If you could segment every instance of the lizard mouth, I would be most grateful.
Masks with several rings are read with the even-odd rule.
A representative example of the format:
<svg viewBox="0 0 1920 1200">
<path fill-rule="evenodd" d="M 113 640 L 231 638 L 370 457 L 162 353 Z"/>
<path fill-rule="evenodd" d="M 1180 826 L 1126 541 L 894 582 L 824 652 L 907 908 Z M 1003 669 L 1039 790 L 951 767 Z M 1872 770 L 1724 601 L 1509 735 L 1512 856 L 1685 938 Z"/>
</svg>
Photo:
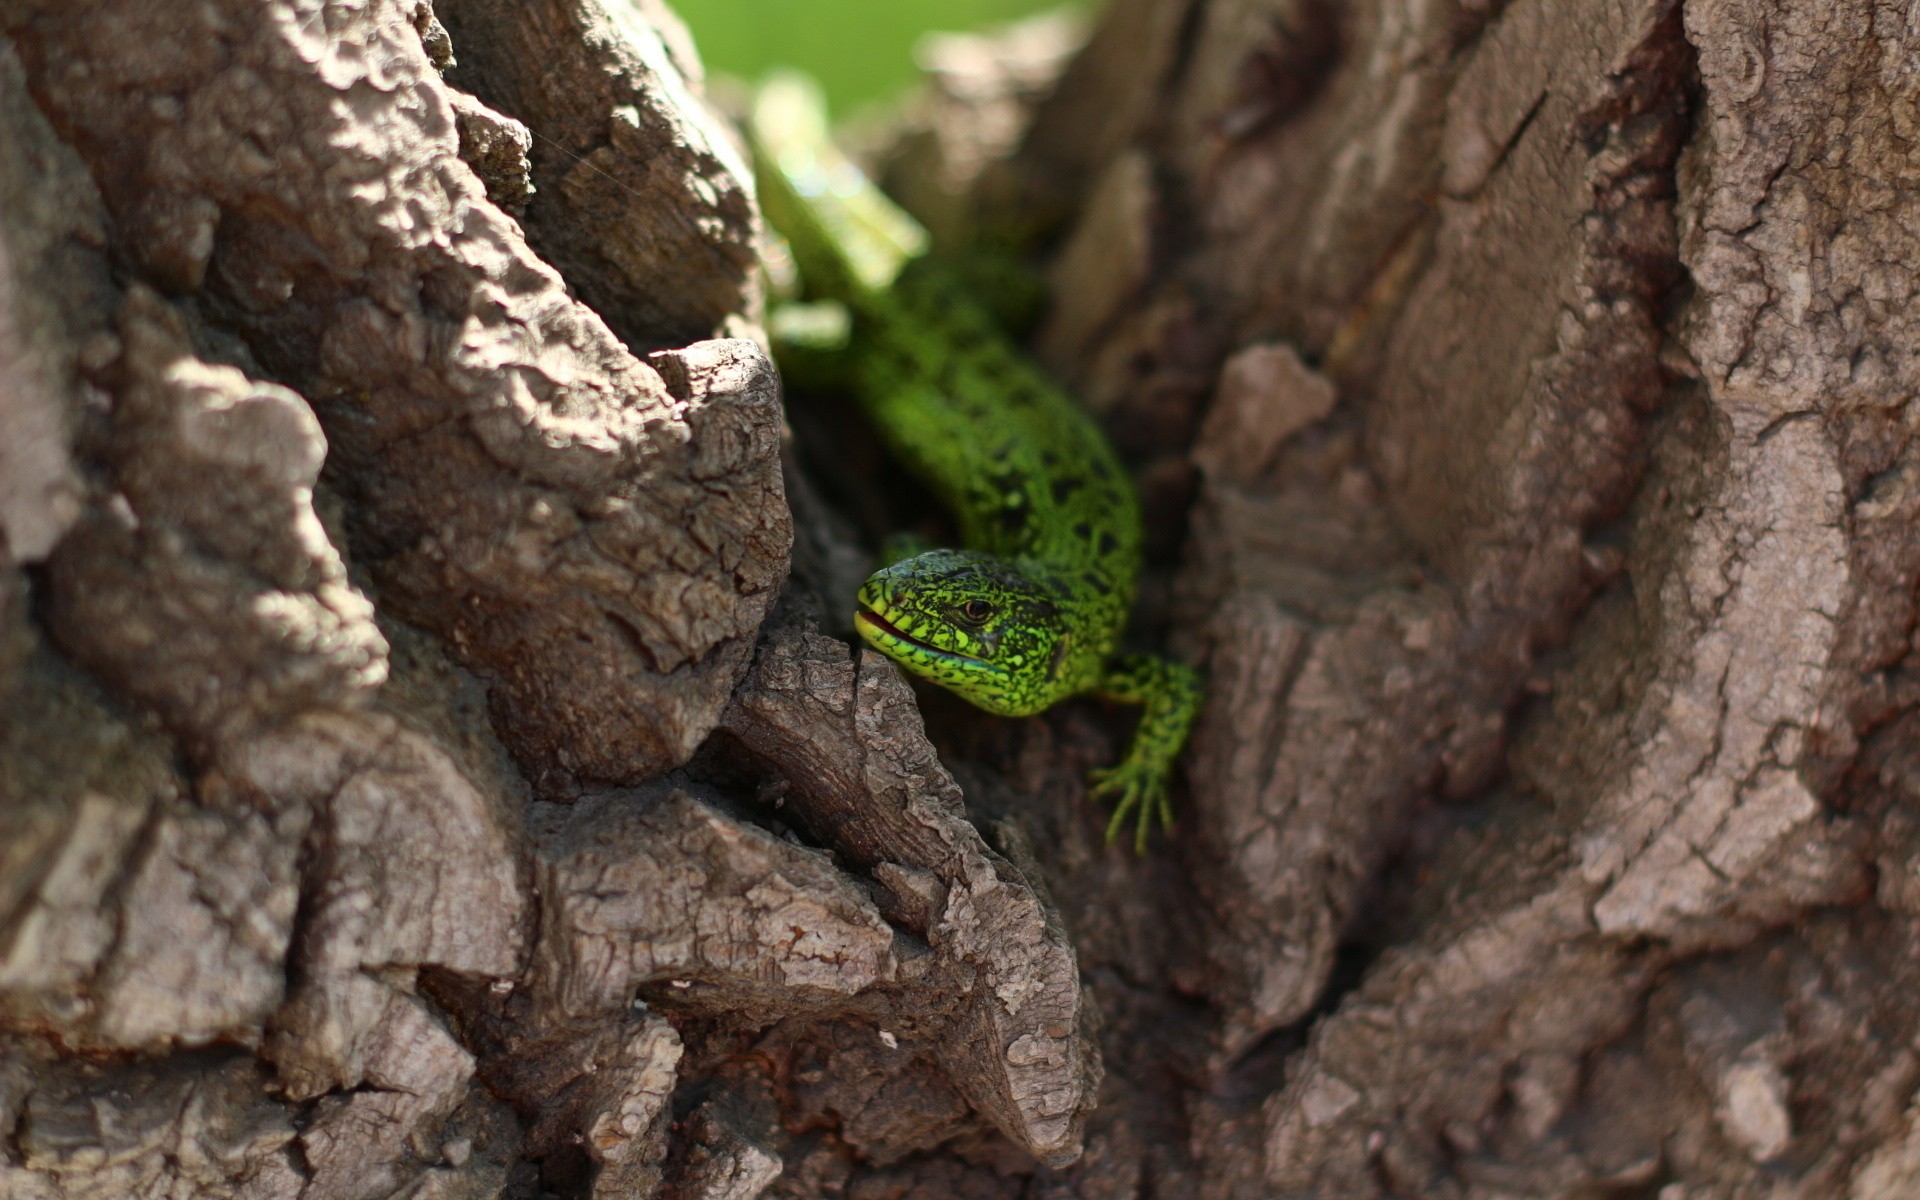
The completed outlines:
<svg viewBox="0 0 1920 1200">
<path fill-rule="evenodd" d="M 983 660 L 943 649 L 907 634 L 882 615 L 867 605 L 861 604 L 856 611 L 854 619 L 856 629 L 871 642 L 875 634 L 887 642 L 898 643 L 925 654 L 953 661 L 980 665 Z"/>
</svg>

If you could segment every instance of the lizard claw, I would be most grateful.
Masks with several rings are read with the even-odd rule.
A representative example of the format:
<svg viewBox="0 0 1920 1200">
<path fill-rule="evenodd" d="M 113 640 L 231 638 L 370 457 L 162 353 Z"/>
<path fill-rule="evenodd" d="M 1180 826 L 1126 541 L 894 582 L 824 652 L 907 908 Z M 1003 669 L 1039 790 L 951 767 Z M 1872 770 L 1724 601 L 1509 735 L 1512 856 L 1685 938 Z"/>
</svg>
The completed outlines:
<svg viewBox="0 0 1920 1200">
<path fill-rule="evenodd" d="M 1134 845 L 1136 853 L 1144 855 L 1156 815 L 1164 829 L 1172 830 L 1173 824 L 1171 798 L 1164 771 L 1140 763 L 1124 761 L 1116 766 L 1091 772 L 1089 778 L 1091 794 L 1117 801 L 1106 831 L 1106 842 L 1111 845 L 1131 815 L 1137 817 Z"/>
</svg>

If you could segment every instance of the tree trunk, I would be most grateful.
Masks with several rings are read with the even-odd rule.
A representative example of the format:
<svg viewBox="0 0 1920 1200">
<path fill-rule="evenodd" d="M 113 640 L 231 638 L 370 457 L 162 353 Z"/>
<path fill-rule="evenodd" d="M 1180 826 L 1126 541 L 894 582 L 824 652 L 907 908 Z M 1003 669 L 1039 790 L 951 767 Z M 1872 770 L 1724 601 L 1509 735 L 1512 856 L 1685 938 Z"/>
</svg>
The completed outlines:
<svg viewBox="0 0 1920 1200">
<path fill-rule="evenodd" d="M 782 398 L 762 343 L 752 183 L 681 27 L 657 0 L 0 0 L 0 1197 L 90 1197 L 1251 1198 L 1505 1200 L 1895 1200 L 1920 1194 L 1920 691 L 1911 663 L 1920 559 L 1917 138 L 1920 18 L 1888 0 L 1115 0 L 1062 73 L 1061 21 L 934 46 L 929 90 L 874 163 L 946 242 L 990 231 L 1042 237 L 1053 298 L 1032 347 L 1100 416 L 1137 473 L 1152 551 L 1135 631 L 1206 668 L 1209 700 L 1185 764 L 1179 828 L 1142 859 L 1104 843 L 1084 772 L 1112 758 L 1130 715 L 1085 701 L 1005 722 L 914 684 L 846 638 L 843 596 L 868 566 L 861 538 L 918 515 L 868 437 L 833 404 Z"/>
</svg>

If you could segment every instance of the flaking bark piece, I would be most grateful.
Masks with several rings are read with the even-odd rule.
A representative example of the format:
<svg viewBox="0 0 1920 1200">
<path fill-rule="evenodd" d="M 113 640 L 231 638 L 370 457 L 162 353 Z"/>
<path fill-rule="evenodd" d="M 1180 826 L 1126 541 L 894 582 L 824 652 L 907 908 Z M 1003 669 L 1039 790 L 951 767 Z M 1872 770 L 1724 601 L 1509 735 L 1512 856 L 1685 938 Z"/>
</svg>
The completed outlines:
<svg viewBox="0 0 1920 1200">
<path fill-rule="evenodd" d="M 330 6 L 318 23 L 290 0 L 157 6 L 145 0 L 13 5 L 3 20 L 18 42 L 36 101 L 93 170 L 128 247 L 131 270 L 170 289 L 200 292 L 270 373 L 313 399 L 332 446 L 327 465 L 345 503 L 355 547 L 394 613 L 440 634 L 488 681 L 499 735 L 549 791 L 582 780 L 635 781 L 686 759 L 715 725 L 786 568 L 791 531 L 779 489 L 777 379 L 762 352 L 743 341 L 683 350 L 693 389 L 676 395 L 533 252 L 460 157 L 454 106 L 422 47 L 411 5 Z M 651 137 L 655 109 L 621 112 Z M 599 230 L 626 226 L 625 209 L 593 224 Z M 681 285 L 663 270 L 663 293 Z"/>
<path fill-rule="evenodd" d="M 254 1043 L 284 994 L 285 960 L 297 899 L 295 859 L 307 821 L 304 805 L 254 807 L 203 789 L 199 796 L 177 772 L 173 747 L 158 731 L 131 726 L 112 710 L 95 687 L 41 645 L 7 697 L 8 715 L 0 721 L 0 1015 L 57 1034 L 68 1046 L 149 1050 L 222 1038 Z"/>
<path fill-rule="evenodd" d="M 940 1059 L 961 1094 L 1015 1143 L 1049 1164 L 1065 1164 L 1079 1155 L 1084 1117 L 1092 1105 L 1100 1074 L 1097 1052 L 1088 1038 L 1073 949 L 1057 917 L 1011 864 L 991 851 L 965 816 L 962 795 L 927 739 L 910 689 L 890 662 L 867 650 L 854 661 L 844 645 L 789 617 L 772 626 L 761 642 L 753 670 L 725 718 L 725 727 L 791 783 L 783 813 L 852 863 L 871 871 L 886 862 L 933 874 L 947 893 L 924 934 L 944 967 L 933 975 L 948 987 L 968 987 L 958 1025 L 941 1046 Z M 896 910 L 930 909 L 934 889 L 920 889 L 920 896 Z"/>
<path fill-rule="evenodd" d="M 730 817 L 684 791 L 657 793 L 604 793 L 565 806 L 540 806 L 534 820 L 544 827 L 535 858 L 543 926 L 528 985 L 537 1023 L 557 1026 L 627 1009 L 639 989 L 657 989 L 675 1003 L 764 1025 L 796 1013 L 836 1004 L 895 976 L 892 932 L 863 891 L 818 855 Z"/>
<path fill-rule="evenodd" d="M 442 0 L 435 9 L 452 34 L 458 65 L 452 78 L 532 128 L 533 196 L 523 216 L 531 243 L 629 344 L 639 348 L 670 346 L 716 335 L 731 316 L 750 315 L 757 305 L 755 231 L 751 178 L 733 134 L 701 97 L 699 62 L 676 17 L 656 0 Z"/>
<path fill-rule="evenodd" d="M 392 990 L 384 993 L 385 1007 L 372 1025 L 378 1040 L 359 1047 L 366 1086 L 321 1097 L 300 1134 L 301 1155 L 311 1175 L 302 1200 L 381 1200 L 423 1176 L 444 1154 L 436 1151 L 440 1126 L 465 1096 L 475 1060 L 421 1003 Z"/>
<path fill-rule="evenodd" d="M 487 983 L 519 974 L 530 924 L 517 810 L 474 780 L 442 745 L 386 714 L 312 714 L 230 747 L 212 767 L 208 786 L 312 813 L 313 826 L 303 848 L 302 923 L 291 957 L 295 986 L 272 1020 L 262 1055 L 277 1068 L 279 1090 L 295 1100 L 317 1100 L 299 1137 L 309 1200 L 375 1200 L 404 1187 L 448 1188 L 491 1177 L 492 1166 L 451 1163 L 441 1146 L 445 1121 L 470 1095 L 476 1060 L 412 989 L 418 968 L 428 965 Z"/>
<path fill-rule="evenodd" d="M 10 1112 L 0 1103 L 0 1118 L 19 1157 L 0 1152 L 0 1194 L 31 1200 L 89 1200 L 93 1197 L 191 1195 L 217 1200 L 295 1200 L 305 1182 L 290 1160 L 289 1145 L 296 1135 L 288 1111 L 267 1096 L 266 1081 L 249 1057 L 229 1051 L 197 1053 L 157 1062 L 104 1065 L 47 1062 L 23 1044 L 0 1043 L 0 1060 L 31 1064 Z"/>
<path fill-rule="evenodd" d="M 277 813 L 249 812 L 242 808 L 178 809 L 160 814 L 150 824 L 120 894 L 119 935 L 94 985 L 98 1036 L 108 1044 L 139 1048 L 174 1041 L 193 1045 L 224 1036 L 253 1040 L 282 999 L 286 984 L 285 961 L 300 892 L 296 859 L 309 814 L 294 805 Z"/>
<path fill-rule="evenodd" d="M 679 787 L 589 794 L 570 805 L 535 804 L 534 881 L 542 901 L 539 939 L 523 987 L 476 1018 L 503 1046 L 485 1067 L 488 1084 L 530 1116 L 528 1152 L 539 1158 L 582 1153 L 593 1170 L 593 1196 L 650 1195 L 660 1181 L 681 1042 L 671 1027 L 638 998 L 645 994 L 674 1010 L 751 1028 L 841 1005 L 895 977 L 894 934 L 863 891 L 818 854 L 742 822 Z M 741 1186 L 765 1176 L 764 1152 L 741 1151 L 723 1178 Z"/>
<path fill-rule="evenodd" d="M 506 1082 L 524 1108 L 533 1115 L 527 1137 L 527 1153 L 550 1160 L 577 1150 L 592 1167 L 591 1198 L 598 1200 L 654 1195 L 661 1181 L 672 1111 L 669 1105 L 684 1047 L 673 1027 L 662 1018 L 642 1011 L 630 1022 L 620 1016 L 579 1027 L 572 1037 L 558 1037 L 543 1045 L 538 1059 L 524 1059 L 491 1076 L 498 1083 Z"/>
<path fill-rule="evenodd" d="M 521 218 L 534 192 L 529 155 L 533 142 L 532 133 L 521 122 L 492 110 L 476 98 L 456 90 L 449 93 L 459 134 L 460 154 L 484 183 L 489 199 L 505 211 Z"/>
<path fill-rule="evenodd" d="M 0 564 L 42 560 L 81 511 L 81 484 L 70 458 L 70 444 L 79 409 L 78 368 L 83 346 L 97 353 L 114 301 L 107 275 L 105 213 L 98 193 L 77 157 L 56 138 L 26 92 L 20 65 L 10 46 L 0 43 Z"/>
<path fill-rule="evenodd" d="M 252 380 L 236 368 L 206 362 L 192 352 L 184 322 L 155 292 L 136 286 L 120 312 L 121 354 L 108 457 L 112 493 L 91 507 L 52 561 L 49 627 L 67 653 L 190 738 L 218 740 L 312 708 L 344 708 L 363 703 L 387 676 L 387 648 L 367 599 L 347 582 L 345 566 L 312 509 L 312 493 L 327 447 L 318 423 L 303 398 L 279 385 Z"/>
<path fill-rule="evenodd" d="M 793 1126 L 836 1125 L 839 1138 L 858 1152 L 864 1162 L 881 1167 L 932 1149 L 981 1124 L 939 1063 L 939 1035 L 906 1039 L 858 1021 L 827 1022 L 804 1032 L 780 1052 L 788 1056 L 789 1106 L 783 1119 Z M 910 1016 L 924 1020 L 927 1014 L 921 1010 Z"/>
<path fill-rule="evenodd" d="M 755 1200 L 782 1174 L 783 1160 L 719 1102 L 711 1101 L 701 1105 L 681 1125 L 687 1148 L 684 1156 L 669 1169 L 662 1200 Z"/>
<path fill-rule="evenodd" d="M 516 817 L 495 795 L 474 785 L 442 747 L 385 715 L 345 716 L 315 714 L 237 747 L 218 766 L 229 786 L 312 807 L 315 825 L 305 855 L 304 918 L 295 957 L 298 985 L 276 1018 L 266 1047 L 288 1093 L 302 1099 L 368 1082 L 380 1089 L 407 1090 L 410 1078 L 424 1072 L 449 1108 L 456 1085 L 447 1080 L 471 1074 L 471 1058 L 442 1031 L 436 1038 L 419 1023 L 432 1021 L 405 990 L 420 965 L 483 978 L 510 978 L 520 971 L 531 908 L 521 873 Z M 395 1038 L 429 1047 L 418 1054 L 397 1051 Z M 458 1070 L 428 1061 L 451 1056 L 467 1063 Z"/>
<path fill-rule="evenodd" d="M 1237 352 L 1222 366 L 1214 400 L 1198 432 L 1190 457 L 1196 467 L 1209 479 L 1243 487 L 1255 486 L 1282 446 L 1290 438 L 1331 414 L 1337 397 L 1330 381 L 1305 365 L 1294 347 L 1283 343 L 1255 343 Z"/>
</svg>

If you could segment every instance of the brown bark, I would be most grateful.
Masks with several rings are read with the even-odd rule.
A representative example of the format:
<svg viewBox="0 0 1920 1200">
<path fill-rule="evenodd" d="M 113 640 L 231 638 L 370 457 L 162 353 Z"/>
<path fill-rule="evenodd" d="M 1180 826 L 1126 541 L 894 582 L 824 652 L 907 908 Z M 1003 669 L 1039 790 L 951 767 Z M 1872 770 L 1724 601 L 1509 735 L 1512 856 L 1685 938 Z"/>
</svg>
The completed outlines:
<svg viewBox="0 0 1920 1200">
<path fill-rule="evenodd" d="M 1041 236 L 1052 299 L 1033 349 L 1098 411 L 1136 471 L 1151 525 L 1137 632 L 1206 667 L 1209 701 L 1185 765 L 1180 829 L 1143 859 L 1104 845 L 1083 774 L 1113 757 L 1128 714 L 1076 701 L 1026 723 L 987 719 L 844 641 L 839 602 L 866 563 L 855 527 L 917 518 L 857 426 L 821 397 L 783 397 L 761 346 L 752 187 L 682 29 L 656 0 L 0 0 L 0 1197 L 1204 1197 L 1888 1200 L 1920 1193 L 1920 694 L 1911 677 L 1920 493 L 1913 440 L 1915 27 L 1904 5 L 1763 0 L 1115 0 L 1049 92 L 1069 25 L 939 44 L 924 95 L 876 160 L 942 239 Z"/>
</svg>

